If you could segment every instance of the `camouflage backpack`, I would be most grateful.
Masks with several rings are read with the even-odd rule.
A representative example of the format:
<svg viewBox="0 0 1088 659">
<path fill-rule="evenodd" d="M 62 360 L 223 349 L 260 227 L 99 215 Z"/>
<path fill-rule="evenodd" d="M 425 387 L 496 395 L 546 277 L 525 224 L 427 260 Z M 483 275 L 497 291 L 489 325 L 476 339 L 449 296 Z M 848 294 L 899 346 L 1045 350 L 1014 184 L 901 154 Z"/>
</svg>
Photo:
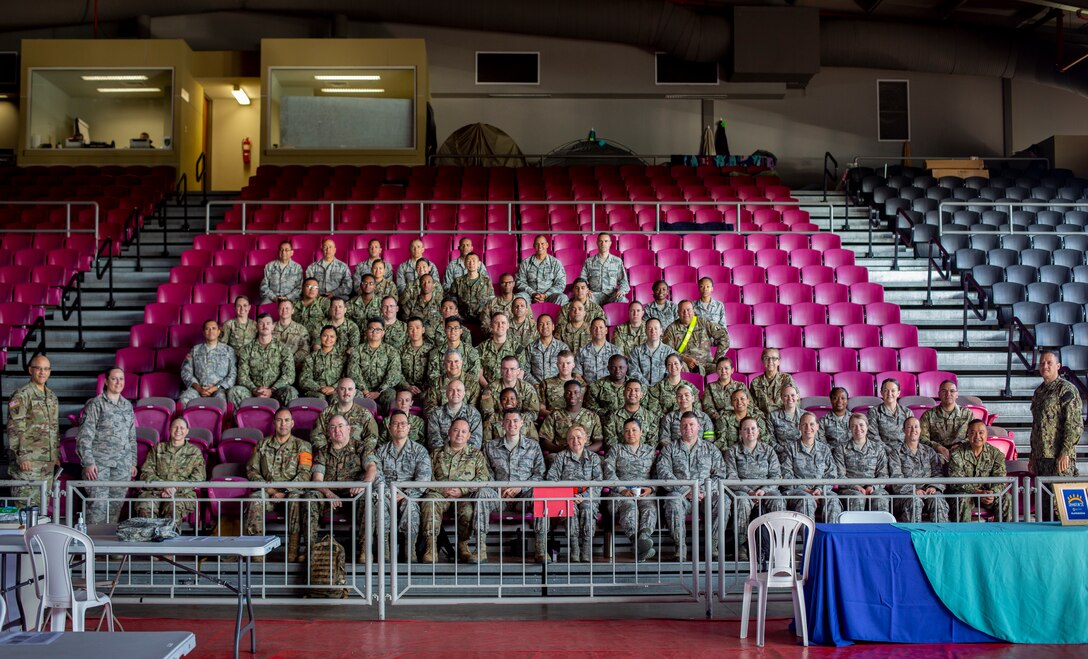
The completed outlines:
<svg viewBox="0 0 1088 659">
<path fill-rule="evenodd" d="M 329 535 L 326 536 L 309 548 L 310 574 L 309 582 L 311 586 L 329 585 L 334 586 L 346 586 L 345 564 L 346 560 L 346 554 L 343 546 Z M 307 590 L 307 597 L 312 598 L 319 598 L 342 599 L 349 595 L 346 587 L 338 588 L 312 588 Z"/>
<path fill-rule="evenodd" d="M 176 523 L 172 518 L 142 518 L 138 517 L 128 519 L 120 523 L 117 530 L 118 539 L 125 542 L 156 542 L 171 539 L 179 535 Z"/>
</svg>

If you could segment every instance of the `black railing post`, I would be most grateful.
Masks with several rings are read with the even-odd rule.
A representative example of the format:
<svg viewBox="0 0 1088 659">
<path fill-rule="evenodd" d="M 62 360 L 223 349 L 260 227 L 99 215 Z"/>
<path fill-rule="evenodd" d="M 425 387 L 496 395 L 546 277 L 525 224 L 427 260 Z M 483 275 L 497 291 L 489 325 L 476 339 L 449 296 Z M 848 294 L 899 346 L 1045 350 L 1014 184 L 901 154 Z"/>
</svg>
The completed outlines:
<svg viewBox="0 0 1088 659">
<path fill-rule="evenodd" d="M 187 174 L 183 172 L 175 187 L 174 195 L 176 203 L 182 206 L 183 210 L 183 230 L 189 231 L 188 197 Z"/>
<path fill-rule="evenodd" d="M 62 319 L 66 321 L 71 317 L 73 310 L 77 316 L 77 341 L 74 348 L 81 350 L 85 349 L 86 345 L 83 336 L 82 305 L 82 299 L 81 284 L 83 277 L 82 273 L 77 272 L 72 275 L 62 292 L 61 297 L 61 307 Z M 68 295 L 73 292 L 75 293 L 74 306 L 69 306 L 67 301 Z"/>
<path fill-rule="evenodd" d="M 207 182 L 207 177 L 205 176 L 206 168 L 206 153 L 202 152 L 198 157 L 195 166 L 195 171 L 196 181 L 201 184 L 202 199 L 201 204 L 206 206 L 207 202 L 207 191 L 208 187 Z"/>
<path fill-rule="evenodd" d="M 868 222 L 868 249 L 866 254 L 866 258 L 873 258 L 874 254 L 873 247 L 873 227 L 879 225 L 879 215 L 875 208 L 870 208 L 870 214 Z"/>
<path fill-rule="evenodd" d="M 46 335 L 46 328 L 43 316 L 39 316 L 35 321 L 28 326 L 27 333 L 24 338 L 20 347 L 22 368 L 26 371 L 29 363 L 35 356 L 47 354 Z M 39 331 L 41 333 L 38 346 L 34 351 L 30 358 L 27 357 L 27 349 L 36 336 Z"/>
<path fill-rule="evenodd" d="M 112 237 L 107 237 L 99 248 L 96 258 L 95 269 L 97 279 L 101 280 L 102 276 L 108 272 L 108 291 L 109 297 L 105 308 L 111 309 L 115 308 L 113 274 L 113 241 Z M 106 253 L 105 266 L 102 265 L 102 257 L 104 251 Z"/>
</svg>

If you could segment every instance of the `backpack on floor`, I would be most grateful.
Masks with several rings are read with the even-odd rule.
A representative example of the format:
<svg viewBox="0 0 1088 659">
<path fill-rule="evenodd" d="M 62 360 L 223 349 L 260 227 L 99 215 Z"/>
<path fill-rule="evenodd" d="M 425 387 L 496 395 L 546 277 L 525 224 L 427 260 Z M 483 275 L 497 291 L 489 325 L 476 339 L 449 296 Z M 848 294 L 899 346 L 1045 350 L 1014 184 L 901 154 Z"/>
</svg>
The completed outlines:
<svg viewBox="0 0 1088 659">
<path fill-rule="evenodd" d="M 321 598 L 340 599 L 348 597 L 345 568 L 346 554 L 344 547 L 329 535 L 327 535 L 308 549 L 310 568 L 310 577 L 309 582 L 311 586 L 342 586 L 338 588 L 315 588 L 307 589 L 307 598 Z"/>
</svg>

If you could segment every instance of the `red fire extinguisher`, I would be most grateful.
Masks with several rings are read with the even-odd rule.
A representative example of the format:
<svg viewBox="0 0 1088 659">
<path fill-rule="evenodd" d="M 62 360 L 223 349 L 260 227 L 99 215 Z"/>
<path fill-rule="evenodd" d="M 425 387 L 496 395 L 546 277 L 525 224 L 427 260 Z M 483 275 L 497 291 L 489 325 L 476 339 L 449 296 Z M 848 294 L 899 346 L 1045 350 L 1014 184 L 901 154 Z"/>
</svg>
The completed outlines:
<svg viewBox="0 0 1088 659">
<path fill-rule="evenodd" d="M 242 140 L 242 159 L 244 164 L 249 165 L 251 158 L 251 140 L 247 137 Z"/>
</svg>

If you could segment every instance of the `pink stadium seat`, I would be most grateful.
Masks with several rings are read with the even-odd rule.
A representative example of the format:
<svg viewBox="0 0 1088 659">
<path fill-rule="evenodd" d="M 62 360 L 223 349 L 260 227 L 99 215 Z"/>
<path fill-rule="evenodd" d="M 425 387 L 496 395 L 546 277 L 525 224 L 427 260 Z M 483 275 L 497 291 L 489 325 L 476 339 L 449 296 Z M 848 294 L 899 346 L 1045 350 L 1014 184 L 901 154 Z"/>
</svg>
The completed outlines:
<svg viewBox="0 0 1088 659">
<path fill-rule="evenodd" d="M 832 376 L 826 373 L 820 372 L 813 370 L 792 372 L 792 377 L 801 393 L 805 396 L 828 396 L 832 387 Z"/>
<path fill-rule="evenodd" d="M 827 320 L 827 311 L 825 305 L 807 302 L 790 305 L 790 319 L 792 324 L 804 327 L 820 324 L 824 324 Z"/>
<path fill-rule="evenodd" d="M 691 251 L 688 257 L 688 263 L 692 266 L 698 268 L 702 273 L 702 268 L 709 266 L 720 266 L 721 262 L 721 256 L 720 252 L 714 249 L 696 249 Z M 699 235 L 697 234 L 688 234 L 691 235 Z"/>
<path fill-rule="evenodd" d="M 767 270 L 767 279 L 768 283 L 778 287 L 788 284 L 800 283 L 800 272 L 798 268 L 787 265 L 770 266 Z"/>
<path fill-rule="evenodd" d="M 740 323 L 729 323 L 728 329 L 730 336 L 730 343 L 731 347 L 738 350 L 746 348 L 760 348 L 764 346 L 764 331 L 762 327 L 756 325 Z"/>
<path fill-rule="evenodd" d="M 180 348 L 191 348 L 195 345 L 203 340 L 202 324 L 179 324 L 169 327 L 169 347 Z"/>
<path fill-rule="evenodd" d="M 866 281 L 850 285 L 850 301 L 860 304 L 868 305 L 867 304 L 884 302 L 884 287 L 876 283 Z"/>
<path fill-rule="evenodd" d="M 46 251 L 42 249 L 33 247 L 17 250 L 13 256 L 12 265 L 21 266 L 27 268 L 32 268 L 45 264 L 46 255 Z"/>
<path fill-rule="evenodd" d="M 228 296 L 229 290 L 227 285 L 219 283 L 201 283 L 192 287 L 192 303 L 220 305 L 229 302 Z M 193 322 L 191 321 L 182 321 L 185 322 Z"/>
<path fill-rule="evenodd" d="M 170 270 L 169 283 L 175 283 L 193 285 L 203 281 L 203 268 L 198 266 L 175 266 Z"/>
<path fill-rule="evenodd" d="M 905 371 L 920 374 L 927 371 L 938 371 L 938 360 L 936 350 L 929 347 L 916 347 L 902 348 L 899 352 L 900 368 Z"/>
<path fill-rule="evenodd" d="M 842 335 L 842 329 L 836 326 L 823 324 L 804 326 L 804 346 L 810 348 L 819 349 L 833 347 L 841 347 L 843 342 Z"/>
<path fill-rule="evenodd" d="M 229 285 L 237 283 L 239 268 L 229 265 L 214 265 L 206 268 L 204 272 L 204 283 L 219 283 Z"/>
<path fill-rule="evenodd" d="M 165 348 L 168 342 L 169 326 L 165 324 L 139 324 L 131 327 L 130 332 L 130 346 L 143 348 L 154 349 Z"/>
<path fill-rule="evenodd" d="M 732 268 L 732 283 L 743 287 L 755 283 L 762 283 L 766 282 L 766 272 L 764 268 L 754 265 L 740 265 Z"/>
<path fill-rule="evenodd" d="M 837 234 L 823 232 L 813 234 L 810 238 L 812 248 L 822 251 L 826 251 L 841 248 L 841 237 Z"/>
<path fill-rule="evenodd" d="M 677 266 L 688 266 L 688 252 L 683 249 L 671 248 L 658 251 L 656 258 L 657 265 L 663 269 L 666 269 Z"/>
<path fill-rule="evenodd" d="M 274 399 L 249 398 L 241 402 L 235 413 L 235 420 L 238 427 L 243 428 L 255 428 L 260 430 L 263 436 L 272 435 L 274 416 L 281 405 Z"/>
<path fill-rule="evenodd" d="M 820 304 L 829 305 L 848 301 L 848 288 L 844 285 L 831 282 L 827 282 L 814 285 L 814 290 L 813 301 Z"/>
<path fill-rule="evenodd" d="M 755 266 L 755 254 L 747 249 L 729 249 L 722 252 L 722 264 L 732 269 L 744 266 Z"/>
<path fill-rule="evenodd" d="M 212 265 L 214 255 L 210 252 L 202 250 L 191 250 L 193 249 L 182 252 L 180 264 L 183 265 L 194 266 L 202 268 L 206 268 Z"/>
<path fill-rule="evenodd" d="M 725 323 L 732 334 L 734 324 L 750 324 L 752 321 L 752 310 L 750 305 L 738 302 L 727 302 L 723 303 Z"/>
<path fill-rule="evenodd" d="M 918 331 L 916 326 L 900 323 L 887 325 L 881 328 L 882 345 L 886 347 L 898 349 L 917 346 L 918 344 Z"/>
<path fill-rule="evenodd" d="M 683 237 L 678 233 L 657 233 L 650 236 L 650 247 L 656 251 L 660 251 L 668 249 L 683 249 Z"/>
<path fill-rule="evenodd" d="M 894 370 L 879 372 L 876 376 L 876 386 L 879 388 L 885 379 L 892 378 L 898 380 L 900 387 L 900 392 L 901 396 L 912 396 L 917 395 L 917 381 L 915 375 L 904 371 Z"/>
<path fill-rule="evenodd" d="M 809 265 L 801 268 L 801 280 L 805 283 L 814 286 L 820 286 L 834 281 L 834 270 L 829 267 L 821 265 Z"/>
<path fill-rule="evenodd" d="M 834 269 L 845 266 L 853 266 L 855 263 L 855 254 L 852 250 L 837 248 L 839 249 L 828 249 L 823 251 L 823 264 Z"/>
<path fill-rule="evenodd" d="M 715 238 L 715 248 L 722 252 L 740 250 L 746 250 L 745 240 L 743 235 L 735 233 L 720 233 Z"/>
<path fill-rule="evenodd" d="M 843 387 L 847 392 L 849 397 L 872 396 L 875 394 L 875 379 L 873 375 L 868 373 L 853 371 L 843 371 L 833 375 L 833 384 L 837 387 Z"/>
<path fill-rule="evenodd" d="M 858 355 L 857 351 L 851 348 L 835 347 L 826 347 L 820 349 L 818 353 L 819 363 L 819 370 L 822 372 L 833 374 L 845 371 L 854 371 L 858 370 Z"/>
<path fill-rule="evenodd" d="M 822 256 L 819 251 L 805 247 L 789 250 L 789 264 L 795 267 L 800 268 L 816 265 L 822 265 Z M 783 239 L 792 237 L 794 236 L 788 234 L 781 236 Z M 799 236 L 803 238 L 807 240 L 807 236 Z"/>
<path fill-rule="evenodd" d="M 835 268 L 835 281 L 848 286 L 858 283 L 868 281 L 868 271 L 864 266 L 848 265 L 843 265 Z"/>
<path fill-rule="evenodd" d="M 872 325 L 858 324 L 853 324 L 843 327 L 843 337 L 842 346 L 858 349 L 880 345 L 880 328 Z"/>
<path fill-rule="evenodd" d="M 299 398 L 290 403 L 289 408 L 295 422 L 295 431 L 308 438 L 310 430 L 311 430 L 317 418 L 327 406 L 326 400 L 318 398 Z"/>
<path fill-rule="evenodd" d="M 765 344 L 771 346 L 777 347 L 781 349 L 788 348 L 800 348 L 802 345 L 802 328 L 796 325 L 778 324 L 774 324 L 765 327 Z M 805 370 L 798 368 L 789 368 L 782 366 L 783 369 L 791 372 L 794 370 Z M 813 371 L 815 368 L 815 353 L 813 353 Z"/>
<path fill-rule="evenodd" d="M 775 302 L 767 302 L 753 305 L 753 324 L 760 325 L 766 327 L 777 324 L 788 325 L 789 321 L 789 308 L 785 305 Z"/>
<path fill-rule="evenodd" d="M 141 399 L 133 404 L 136 427 L 153 428 L 161 439 L 168 438 L 169 425 L 175 409 L 175 403 L 171 398 L 151 397 Z"/>
<path fill-rule="evenodd" d="M 731 282 L 731 270 L 727 267 L 720 265 L 706 265 L 698 267 L 698 275 L 700 278 L 705 277 L 711 278 L 715 284 L 715 294 L 724 285 Z M 714 298 L 724 302 L 725 300 L 719 298 L 712 294 Z"/>
<path fill-rule="evenodd" d="M 193 286 L 189 284 L 166 283 L 158 285 L 157 302 L 170 304 L 179 306 L 190 302 Z"/>
<path fill-rule="evenodd" d="M 633 286 L 644 284 L 652 284 L 661 278 L 661 269 L 655 265 L 646 264 L 634 266 L 628 269 L 628 275 L 629 283 Z"/>
<path fill-rule="evenodd" d="M 817 351 L 797 345 L 793 345 L 785 347 L 775 343 L 770 337 L 769 331 L 768 334 L 767 345 L 779 345 L 781 356 L 781 369 L 787 372 L 792 373 L 817 370 Z M 801 328 L 793 328 L 798 330 Z"/>
<path fill-rule="evenodd" d="M 194 237 L 193 248 L 199 250 L 203 250 L 215 252 L 223 248 L 224 236 L 217 234 L 202 234 Z"/>
<path fill-rule="evenodd" d="M 155 371 L 179 372 L 182 364 L 190 349 L 187 347 L 163 347 L 155 350 Z"/>
<path fill-rule="evenodd" d="M 897 304 L 882 302 L 873 302 L 865 305 L 865 313 L 866 323 L 880 326 L 900 323 L 900 308 Z"/>
<path fill-rule="evenodd" d="M 776 248 L 765 248 L 756 251 L 756 264 L 766 269 L 776 266 L 783 266 L 788 265 L 789 259 L 786 251 Z"/>
<path fill-rule="evenodd" d="M 244 465 L 249 459 L 256 447 L 257 441 L 247 437 L 232 437 L 223 439 L 217 444 L 216 449 L 220 463 L 240 463 Z"/>
<path fill-rule="evenodd" d="M 736 366 L 737 371 L 747 375 L 763 373 L 762 358 L 763 345 L 737 349 Z"/>
<path fill-rule="evenodd" d="M 918 394 L 935 398 L 938 396 L 940 383 L 946 380 L 951 380 L 958 383 L 958 379 L 955 374 L 947 371 L 932 370 L 918 373 Z"/>
<path fill-rule="evenodd" d="M 864 307 L 860 305 L 847 302 L 839 302 L 827 306 L 828 312 L 828 323 L 831 324 L 841 326 L 864 323 Z"/>
<path fill-rule="evenodd" d="M 219 305 L 215 303 L 191 303 L 182 306 L 180 317 L 181 324 L 201 325 L 206 321 L 210 319 L 217 319 L 217 310 Z"/>
<path fill-rule="evenodd" d="M 893 371 L 898 369 L 898 353 L 895 349 L 878 346 L 870 346 L 859 350 L 859 370 L 864 372 L 875 373 L 887 371 Z"/>
<path fill-rule="evenodd" d="M 671 287 L 681 283 L 697 283 L 698 277 L 698 272 L 696 268 L 686 265 L 677 265 L 663 268 L 663 278 Z"/>
<path fill-rule="evenodd" d="M 190 401 L 182 411 L 179 416 L 187 421 L 191 427 L 205 428 L 212 433 L 212 445 L 218 445 L 221 436 L 223 420 L 226 409 L 226 401 L 218 398 L 197 398 Z"/>
<path fill-rule="evenodd" d="M 144 321 L 146 324 L 170 326 L 178 323 L 181 307 L 175 304 L 161 303 L 153 303 L 145 306 Z"/>
<path fill-rule="evenodd" d="M 655 252 L 648 248 L 640 248 L 632 248 L 623 252 L 622 257 L 625 267 L 630 268 L 642 265 L 657 265 Z"/>
<path fill-rule="evenodd" d="M 777 295 L 778 291 L 776 287 L 767 283 L 751 283 L 744 285 L 739 285 L 741 292 L 741 299 L 746 304 L 753 305 L 777 302 Z"/>
<path fill-rule="evenodd" d="M 692 253 L 698 250 L 712 250 L 717 251 L 715 247 L 715 240 L 714 236 L 708 233 L 689 233 L 682 236 L 682 245 L 684 249 Z M 699 212 L 695 211 L 698 217 Z"/>
<path fill-rule="evenodd" d="M 171 372 L 154 372 L 141 376 L 139 384 L 139 398 L 163 398 L 176 399 L 180 394 L 180 381 L 177 375 Z"/>
<path fill-rule="evenodd" d="M 754 233 L 746 236 L 746 247 L 749 251 L 758 252 L 764 250 L 772 250 L 777 249 L 778 245 L 776 236 L 769 234 Z"/>
<path fill-rule="evenodd" d="M 809 303 L 813 302 L 814 289 L 812 286 L 802 283 L 788 283 L 779 287 L 778 292 L 778 300 L 784 304 L 793 305 Z"/>
<path fill-rule="evenodd" d="M 793 262 L 797 252 L 803 250 L 808 250 L 810 247 L 810 236 L 802 234 L 783 234 L 778 236 L 778 247 L 788 252 L 790 256 L 790 264 L 798 267 L 802 267 Z"/>
<path fill-rule="evenodd" d="M 240 268 L 245 265 L 246 253 L 232 250 L 219 250 L 214 253 L 213 263 L 217 266 L 233 266 L 236 268 Z"/>
<path fill-rule="evenodd" d="M 538 317 L 541 315 L 547 315 L 551 316 L 553 320 L 557 319 L 561 311 L 561 305 L 554 303 L 544 302 L 530 304 L 531 306 L 534 317 Z"/>
<path fill-rule="evenodd" d="M 678 303 L 683 300 L 694 301 L 700 297 L 700 293 L 697 282 L 691 278 L 671 286 L 671 299 Z"/>
<path fill-rule="evenodd" d="M 155 350 L 149 348 L 135 347 L 126 347 L 118 350 L 115 356 L 115 366 L 125 371 L 141 375 L 155 370 Z"/>
<path fill-rule="evenodd" d="M 628 303 L 622 302 L 613 302 L 605 304 L 602 308 L 605 313 L 608 326 L 614 327 L 627 321 L 628 311 Z"/>
</svg>

